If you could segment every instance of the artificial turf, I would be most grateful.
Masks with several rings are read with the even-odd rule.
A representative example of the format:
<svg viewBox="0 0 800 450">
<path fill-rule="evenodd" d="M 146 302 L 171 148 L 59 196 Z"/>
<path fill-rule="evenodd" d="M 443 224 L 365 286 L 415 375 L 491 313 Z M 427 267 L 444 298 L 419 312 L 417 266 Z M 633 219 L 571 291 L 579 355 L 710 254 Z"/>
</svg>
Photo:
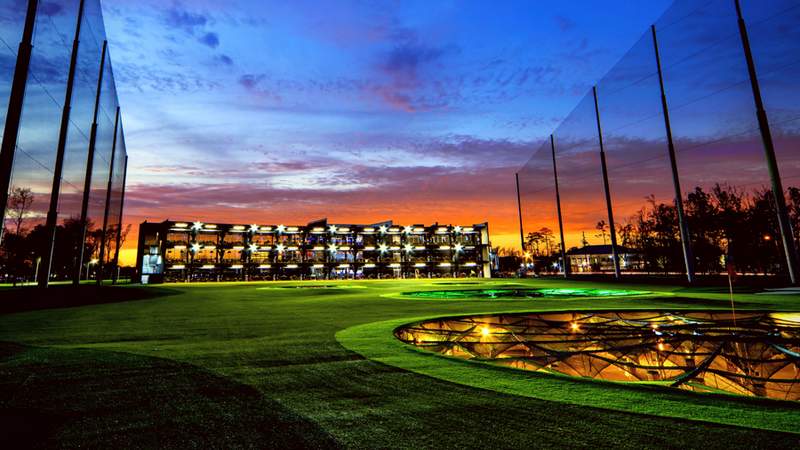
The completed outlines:
<svg viewBox="0 0 800 450">
<path fill-rule="evenodd" d="M 535 447 L 799 447 L 800 436 L 791 425 L 800 419 L 800 404 L 646 388 L 629 388 L 606 383 L 524 373 L 430 355 L 400 345 L 391 335 L 392 325 L 425 317 L 521 310 L 727 308 L 725 292 L 641 285 L 620 287 L 653 291 L 651 295 L 617 298 L 467 300 L 411 298 L 399 294 L 406 291 L 477 288 L 474 284 L 443 284 L 456 281 L 388 281 L 171 285 L 155 288 L 124 287 L 107 289 L 95 296 L 95 305 L 11 313 L 0 316 L 0 390 L 0 428 L 5 438 L 37 446 L 192 447 Z M 800 310 L 798 297 L 737 294 L 737 309 Z M 494 280 L 478 286 L 496 287 L 516 282 L 527 287 L 614 287 L 605 284 L 556 281 Z M 0 291 L 0 302 L 10 298 L 13 291 Z M 314 286 L 318 288 L 284 289 L 280 286 Z M 55 290 L 53 296 L 76 294 Z M 148 297 L 137 301 L 103 302 Z"/>
</svg>

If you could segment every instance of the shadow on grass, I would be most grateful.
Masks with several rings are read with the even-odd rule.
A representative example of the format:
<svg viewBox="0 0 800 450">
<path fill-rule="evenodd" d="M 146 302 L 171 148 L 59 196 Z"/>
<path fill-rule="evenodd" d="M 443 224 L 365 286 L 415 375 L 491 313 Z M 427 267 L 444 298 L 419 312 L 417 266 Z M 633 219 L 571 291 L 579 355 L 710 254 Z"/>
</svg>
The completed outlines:
<svg viewBox="0 0 800 450">
<path fill-rule="evenodd" d="M 276 448 L 337 447 L 338 443 L 316 425 L 289 411 L 275 401 L 263 397 L 255 388 L 235 382 L 192 365 L 158 358 L 89 349 L 61 349 L 30 347 L 0 342 L 0 440 L 11 448 L 32 447 L 95 448 Z"/>
<path fill-rule="evenodd" d="M 66 285 L 62 286 L 52 286 L 46 289 L 40 289 L 36 287 L 28 287 L 6 288 L 0 289 L 0 315 L 21 312 L 45 309 L 62 308 L 150 299 L 180 293 L 176 290 L 162 287 L 117 286 L 105 286 L 83 285 L 77 286 Z"/>
</svg>

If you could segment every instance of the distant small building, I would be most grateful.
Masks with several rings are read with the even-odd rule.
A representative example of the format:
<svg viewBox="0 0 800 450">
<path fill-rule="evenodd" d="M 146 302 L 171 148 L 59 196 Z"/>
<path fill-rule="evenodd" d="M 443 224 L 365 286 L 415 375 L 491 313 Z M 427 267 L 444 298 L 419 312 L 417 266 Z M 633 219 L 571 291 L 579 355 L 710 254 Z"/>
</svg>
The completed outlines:
<svg viewBox="0 0 800 450">
<path fill-rule="evenodd" d="M 614 268 L 612 256 L 612 245 L 588 245 L 581 248 L 573 248 L 566 252 L 572 272 L 576 273 L 599 272 L 613 272 Z M 632 249 L 621 246 L 617 246 L 617 250 L 620 263 L 620 268 L 624 270 L 637 271 L 642 269 L 642 261 L 641 254 Z"/>
</svg>

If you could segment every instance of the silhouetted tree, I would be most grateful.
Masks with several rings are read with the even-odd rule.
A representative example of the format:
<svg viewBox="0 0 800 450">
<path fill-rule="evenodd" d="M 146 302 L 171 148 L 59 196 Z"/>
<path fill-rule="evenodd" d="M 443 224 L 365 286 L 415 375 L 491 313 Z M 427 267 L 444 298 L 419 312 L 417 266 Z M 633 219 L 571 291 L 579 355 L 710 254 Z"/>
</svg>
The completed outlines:
<svg viewBox="0 0 800 450">
<path fill-rule="evenodd" d="M 12 220 L 15 225 L 15 229 L 14 233 L 18 235 L 23 232 L 22 225 L 33 203 L 35 197 L 30 188 L 14 187 L 8 197 L 7 211 L 8 217 Z"/>
<path fill-rule="evenodd" d="M 605 220 L 602 220 L 598 221 L 595 228 L 600 232 L 594 236 L 602 238 L 603 244 L 605 246 L 607 242 L 606 237 L 609 231 L 609 227 Z"/>
</svg>

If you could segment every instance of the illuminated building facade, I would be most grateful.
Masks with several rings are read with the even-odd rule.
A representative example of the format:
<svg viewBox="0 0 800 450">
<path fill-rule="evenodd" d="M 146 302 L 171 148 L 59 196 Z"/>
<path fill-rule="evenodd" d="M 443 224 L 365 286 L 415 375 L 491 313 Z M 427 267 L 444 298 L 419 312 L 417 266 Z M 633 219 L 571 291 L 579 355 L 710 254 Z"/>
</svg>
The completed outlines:
<svg viewBox="0 0 800 450">
<path fill-rule="evenodd" d="M 454 277 L 491 277 L 489 247 L 488 223 L 465 226 L 438 225 L 395 225 L 391 221 L 368 225 L 329 224 L 326 219 L 303 226 L 224 224 L 183 221 L 145 222 L 140 225 L 137 259 L 137 275 L 142 283 L 193 281 L 216 281 L 300 279 Z"/>
</svg>

